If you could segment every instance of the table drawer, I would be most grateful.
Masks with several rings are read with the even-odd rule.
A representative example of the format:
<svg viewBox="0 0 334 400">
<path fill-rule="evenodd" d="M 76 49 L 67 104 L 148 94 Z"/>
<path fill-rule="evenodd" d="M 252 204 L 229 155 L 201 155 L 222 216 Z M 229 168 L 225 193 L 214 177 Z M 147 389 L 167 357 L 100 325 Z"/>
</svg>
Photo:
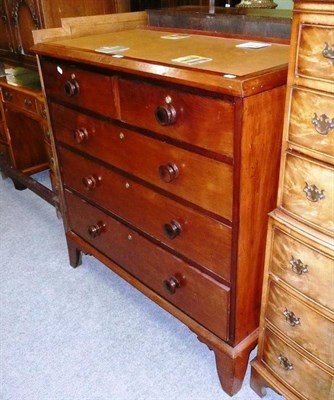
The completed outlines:
<svg viewBox="0 0 334 400">
<path fill-rule="evenodd" d="M 234 109 L 234 104 L 230 101 L 185 92 L 161 86 L 135 81 L 120 79 L 119 84 L 121 119 L 126 122 L 197 146 L 232 157 L 233 153 Z"/>
<path fill-rule="evenodd" d="M 104 116 L 113 117 L 117 116 L 113 86 L 113 80 L 111 75 L 106 75 L 83 69 L 75 65 L 53 62 L 43 61 L 41 66 L 42 68 L 47 97 L 51 99 L 55 99 L 76 106 L 81 107 L 100 114 Z"/>
<path fill-rule="evenodd" d="M 334 70 L 333 66 L 334 58 L 334 30 L 333 26 L 327 25 L 315 25 L 306 23 L 300 25 L 298 41 L 298 52 L 296 64 L 296 73 L 299 75 L 304 77 L 317 79 L 334 83 Z M 334 25 L 333 17 L 327 16 L 327 18 L 331 18 Z M 329 85 L 329 91 L 333 90 Z"/>
<path fill-rule="evenodd" d="M 25 111 L 33 113 L 37 115 L 38 114 L 37 109 L 36 100 L 34 96 L 28 94 L 21 91 L 17 91 L 11 88 L 6 87 L 2 87 L 2 96 L 4 103 L 9 105 L 10 104 L 15 106 Z"/>
<path fill-rule="evenodd" d="M 333 166 L 311 160 L 288 152 L 286 155 L 284 180 L 283 184 L 282 205 L 284 209 L 295 217 L 323 232 L 332 235 L 334 234 L 334 215 L 333 211 L 334 197 L 334 190 L 333 186 L 334 176 L 334 170 Z"/>
<path fill-rule="evenodd" d="M 263 361 L 284 384 L 292 388 L 304 396 L 305 399 L 331 399 L 334 395 L 333 376 L 309 360 L 308 358 L 304 357 L 292 347 L 291 347 L 268 329 L 266 329 L 264 337 L 264 344 Z M 324 342 L 324 346 L 328 345 Z"/>
<path fill-rule="evenodd" d="M 290 114 L 289 135 L 288 140 L 292 145 L 296 144 L 300 147 L 298 148 L 316 158 L 320 158 L 327 162 L 334 163 L 334 95 L 326 94 L 306 89 L 296 88 L 292 88 L 291 99 Z"/>
<path fill-rule="evenodd" d="M 215 281 L 143 237 L 69 192 L 65 191 L 66 204 L 68 209 L 70 228 L 77 234 L 152 289 L 203 325 L 223 339 L 227 340 L 229 305 L 229 289 Z"/>
<path fill-rule="evenodd" d="M 177 202 L 117 173 L 73 153 L 63 148 L 59 148 L 59 159 L 62 166 L 62 175 L 65 186 L 73 189 L 94 202 L 124 219 L 188 258 L 196 261 L 230 282 L 231 254 L 231 228 L 215 220 Z M 210 243 L 210 250 L 207 248 Z"/>
<path fill-rule="evenodd" d="M 334 311 L 333 292 L 334 294 L 334 260 L 333 255 L 327 254 L 320 251 L 316 248 L 312 247 L 303 241 L 292 236 L 274 225 L 270 251 L 269 271 L 283 281 L 300 292 L 331 310 Z"/>
<path fill-rule="evenodd" d="M 283 333 L 300 346 L 329 365 L 334 368 L 334 322 L 315 311 L 290 293 L 279 286 L 272 281 L 269 281 L 269 292 L 267 300 L 266 312 L 265 317 L 269 321 Z M 329 346 L 323 346 L 326 342 Z"/>
<path fill-rule="evenodd" d="M 54 132 L 56 139 L 70 145 L 79 150 L 115 166 L 133 175 L 151 183 L 177 196 L 230 220 L 232 219 L 232 166 L 188 151 L 130 130 L 121 128 L 63 108 L 53 104 L 51 108 Z M 78 143 L 73 135 L 78 129 L 87 132 L 87 138 Z"/>
</svg>

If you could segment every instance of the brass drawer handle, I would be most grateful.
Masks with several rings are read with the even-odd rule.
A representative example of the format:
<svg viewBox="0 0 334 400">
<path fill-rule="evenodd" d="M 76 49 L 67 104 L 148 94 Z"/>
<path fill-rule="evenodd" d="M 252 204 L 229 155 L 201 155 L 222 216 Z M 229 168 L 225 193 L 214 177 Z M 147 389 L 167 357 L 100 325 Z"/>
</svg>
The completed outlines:
<svg viewBox="0 0 334 400">
<path fill-rule="evenodd" d="M 97 224 L 89 226 L 88 229 L 88 234 L 93 238 L 95 238 L 99 236 L 105 231 L 106 225 L 106 224 L 102 222 L 98 222 Z"/>
<path fill-rule="evenodd" d="M 64 86 L 64 90 L 67 96 L 72 97 L 78 95 L 80 92 L 80 90 L 78 82 L 75 80 L 67 80 Z"/>
<path fill-rule="evenodd" d="M 83 143 L 88 141 L 89 135 L 88 131 L 84 128 L 79 128 L 75 130 L 73 134 L 74 140 L 79 144 Z"/>
<path fill-rule="evenodd" d="M 155 117 L 158 123 L 163 126 L 171 125 L 175 123 L 177 118 L 177 113 L 174 107 L 170 104 L 165 104 L 165 105 L 157 107 L 155 113 Z"/>
<path fill-rule="evenodd" d="M 82 178 L 82 183 L 85 188 L 87 191 L 91 191 L 95 189 L 98 183 L 102 180 L 101 177 L 96 177 L 92 175 L 87 176 Z"/>
<path fill-rule="evenodd" d="M 278 358 L 280 364 L 283 369 L 287 371 L 293 370 L 294 367 L 293 364 L 288 360 L 289 359 L 281 354 L 280 354 Z"/>
<path fill-rule="evenodd" d="M 164 232 L 167 237 L 172 240 L 174 239 L 181 234 L 182 230 L 182 228 L 179 222 L 175 220 L 173 220 L 168 223 L 164 224 Z"/>
<path fill-rule="evenodd" d="M 323 57 L 324 57 L 332 61 L 334 65 L 334 45 L 329 45 L 329 43 L 325 42 L 325 46 L 322 52 Z"/>
<path fill-rule="evenodd" d="M 332 130 L 334 130 L 334 118 L 331 119 L 325 114 L 318 116 L 317 113 L 314 113 L 314 117 L 312 121 L 312 123 L 315 129 L 318 133 L 322 135 L 326 135 Z"/>
<path fill-rule="evenodd" d="M 172 276 L 172 277 L 168 279 L 163 282 L 164 287 L 169 293 L 170 294 L 175 294 L 177 289 L 181 287 L 181 285 L 178 279 L 174 276 Z"/>
<path fill-rule="evenodd" d="M 282 315 L 284 315 L 286 320 L 290 325 L 290 326 L 295 327 L 296 325 L 300 325 L 300 318 L 295 315 L 292 311 L 289 311 L 286 307 Z"/>
<path fill-rule="evenodd" d="M 305 194 L 307 199 L 312 202 L 317 202 L 325 198 L 324 190 L 320 190 L 316 185 L 309 185 L 306 181 L 305 183 L 306 185 L 303 190 Z"/>
<path fill-rule="evenodd" d="M 292 257 L 289 262 L 289 263 L 291 267 L 292 271 L 299 275 L 301 275 L 308 272 L 308 265 L 306 265 L 299 259 L 295 259 L 292 255 Z"/>
<path fill-rule="evenodd" d="M 162 181 L 166 182 L 164 183 L 169 183 L 176 179 L 179 175 L 179 170 L 176 164 L 174 163 L 168 163 L 164 165 L 161 165 L 159 168 L 159 175 Z"/>
</svg>

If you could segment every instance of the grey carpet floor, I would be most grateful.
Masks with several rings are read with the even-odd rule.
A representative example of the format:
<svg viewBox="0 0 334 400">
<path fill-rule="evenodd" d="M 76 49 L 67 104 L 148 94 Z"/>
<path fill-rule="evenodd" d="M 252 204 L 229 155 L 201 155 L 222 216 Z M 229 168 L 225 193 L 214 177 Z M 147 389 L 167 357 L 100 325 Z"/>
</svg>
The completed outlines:
<svg viewBox="0 0 334 400">
<path fill-rule="evenodd" d="M 0 336 L 1 340 L 0 359 L 0 400 L 221 400 L 230 398 L 221 389 L 216 372 L 213 353 L 185 326 L 129 285 L 92 257 L 84 256 L 82 266 L 73 270 L 69 265 L 61 220 L 57 219 L 54 208 L 30 191 L 15 191 L 11 180 L 0 180 Z M 249 367 L 242 388 L 232 399 L 243 400 L 260 399 L 249 387 Z M 277 400 L 282 398 L 268 389 L 266 400 Z M 43 183 L 48 184 L 48 177 L 45 172 L 36 176 Z"/>
</svg>

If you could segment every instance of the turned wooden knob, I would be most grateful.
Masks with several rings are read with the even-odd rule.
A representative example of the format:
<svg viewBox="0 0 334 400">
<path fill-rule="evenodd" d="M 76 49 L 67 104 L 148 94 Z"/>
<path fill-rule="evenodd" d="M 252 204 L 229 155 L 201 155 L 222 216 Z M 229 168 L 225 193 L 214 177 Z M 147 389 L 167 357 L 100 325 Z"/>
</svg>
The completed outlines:
<svg viewBox="0 0 334 400">
<path fill-rule="evenodd" d="M 180 283 L 176 277 L 173 276 L 163 282 L 164 288 L 171 294 L 175 294 L 176 290 L 181 286 Z"/>
<path fill-rule="evenodd" d="M 175 220 L 173 220 L 168 223 L 164 224 L 164 232 L 169 239 L 174 239 L 181 234 L 182 230 L 182 228 L 179 222 Z"/>
<path fill-rule="evenodd" d="M 167 183 L 169 183 L 176 179 L 177 178 L 179 174 L 179 170 L 176 164 L 172 163 L 168 163 L 164 165 L 161 165 L 159 168 L 159 173 L 161 180 Z"/>
<path fill-rule="evenodd" d="M 12 100 L 13 95 L 12 94 L 12 93 L 5 91 L 4 94 L 4 99 L 5 101 L 9 101 Z"/>
<path fill-rule="evenodd" d="M 78 95 L 80 91 L 78 82 L 75 80 L 67 80 L 64 86 L 64 90 L 67 96 L 72 97 Z"/>
<path fill-rule="evenodd" d="M 90 175 L 82 178 L 82 182 L 84 186 L 87 191 L 91 191 L 96 188 L 97 184 L 101 179 L 101 178 L 93 176 L 94 175 Z"/>
<path fill-rule="evenodd" d="M 158 123 L 163 126 L 175 124 L 177 117 L 177 113 L 174 107 L 170 104 L 165 104 L 165 105 L 157 107 L 155 113 L 155 117 Z"/>
<path fill-rule="evenodd" d="M 89 136 L 88 131 L 84 128 L 80 128 L 76 129 L 73 135 L 75 140 L 78 144 L 80 144 L 87 141 Z"/>
<path fill-rule="evenodd" d="M 105 224 L 103 222 L 99 222 L 96 224 L 92 225 L 88 227 L 88 234 L 93 238 L 95 238 L 101 235 L 105 228 Z"/>
</svg>

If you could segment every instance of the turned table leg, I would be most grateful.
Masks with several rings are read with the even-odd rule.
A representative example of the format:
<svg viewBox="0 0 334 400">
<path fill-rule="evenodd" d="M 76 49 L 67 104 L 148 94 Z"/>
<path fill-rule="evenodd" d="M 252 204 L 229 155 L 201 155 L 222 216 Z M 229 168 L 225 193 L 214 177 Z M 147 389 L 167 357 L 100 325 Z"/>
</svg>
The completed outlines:
<svg viewBox="0 0 334 400">
<path fill-rule="evenodd" d="M 68 251 L 69 255 L 70 265 L 74 268 L 78 267 L 82 262 L 82 254 L 81 250 L 76 247 L 68 238 L 67 241 Z"/>
</svg>

